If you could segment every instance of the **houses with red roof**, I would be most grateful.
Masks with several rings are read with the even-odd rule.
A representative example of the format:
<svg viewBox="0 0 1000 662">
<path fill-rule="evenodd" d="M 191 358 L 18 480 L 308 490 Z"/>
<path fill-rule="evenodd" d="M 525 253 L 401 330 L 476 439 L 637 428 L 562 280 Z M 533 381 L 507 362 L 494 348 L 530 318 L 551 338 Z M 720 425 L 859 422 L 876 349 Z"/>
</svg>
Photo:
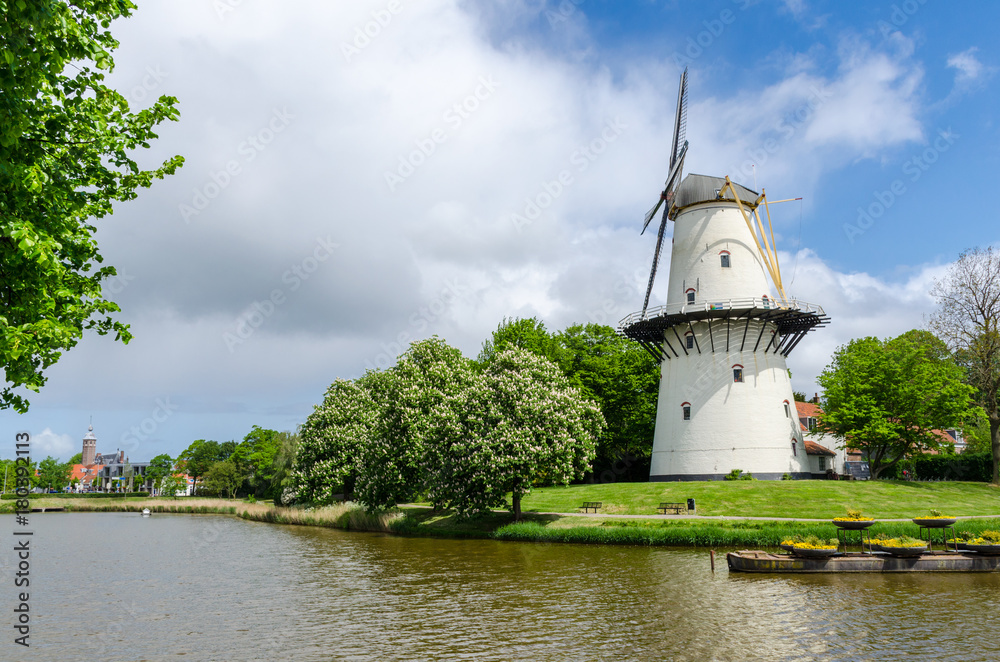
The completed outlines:
<svg viewBox="0 0 1000 662">
<path fill-rule="evenodd" d="M 867 478 L 868 468 L 860 451 L 844 448 L 843 440 L 837 437 L 820 433 L 816 428 L 817 423 L 822 414 L 817 398 L 810 402 L 795 402 L 796 408 L 800 423 L 806 453 L 809 457 L 810 470 L 814 478 L 832 477 L 843 475 L 851 475 L 858 478 Z M 966 447 L 960 430 L 934 430 L 933 432 L 945 443 L 953 445 L 956 452 L 962 452 Z M 927 453 L 936 454 L 937 450 L 926 450 Z"/>
</svg>

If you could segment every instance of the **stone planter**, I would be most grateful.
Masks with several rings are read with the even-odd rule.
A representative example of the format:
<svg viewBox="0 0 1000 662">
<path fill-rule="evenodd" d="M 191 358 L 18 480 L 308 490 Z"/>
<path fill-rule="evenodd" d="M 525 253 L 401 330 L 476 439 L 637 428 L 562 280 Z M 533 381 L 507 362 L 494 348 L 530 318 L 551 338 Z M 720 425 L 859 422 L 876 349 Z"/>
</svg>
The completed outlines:
<svg viewBox="0 0 1000 662">
<path fill-rule="evenodd" d="M 839 528 L 849 530 L 861 530 L 873 526 L 877 520 L 833 520 L 833 524 Z"/>
<path fill-rule="evenodd" d="M 924 518 L 914 518 L 912 521 L 918 526 L 926 528 L 944 528 L 952 525 L 958 520 L 955 518 L 943 518 L 928 517 Z"/>
<path fill-rule="evenodd" d="M 897 557 L 915 557 L 919 556 L 927 550 L 927 546 L 925 545 L 917 547 L 891 547 L 880 545 L 879 547 L 880 551 L 885 552 Z"/>
<path fill-rule="evenodd" d="M 833 556 L 838 553 L 838 549 L 834 548 L 820 549 L 793 548 L 791 553 L 806 558 L 824 558 Z"/>
</svg>

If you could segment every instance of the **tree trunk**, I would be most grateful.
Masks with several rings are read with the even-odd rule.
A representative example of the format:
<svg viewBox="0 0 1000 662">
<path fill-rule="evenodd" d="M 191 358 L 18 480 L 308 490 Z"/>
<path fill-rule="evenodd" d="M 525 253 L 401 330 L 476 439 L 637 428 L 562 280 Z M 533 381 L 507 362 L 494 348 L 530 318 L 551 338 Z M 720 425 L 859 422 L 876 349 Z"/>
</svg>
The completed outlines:
<svg viewBox="0 0 1000 662">
<path fill-rule="evenodd" d="M 519 522 L 521 519 L 521 495 L 516 492 L 512 493 L 512 499 L 514 519 L 515 522 Z"/>
<path fill-rule="evenodd" d="M 1000 411 L 994 409 L 990 416 L 991 445 L 993 470 L 992 483 L 1000 485 Z"/>
</svg>

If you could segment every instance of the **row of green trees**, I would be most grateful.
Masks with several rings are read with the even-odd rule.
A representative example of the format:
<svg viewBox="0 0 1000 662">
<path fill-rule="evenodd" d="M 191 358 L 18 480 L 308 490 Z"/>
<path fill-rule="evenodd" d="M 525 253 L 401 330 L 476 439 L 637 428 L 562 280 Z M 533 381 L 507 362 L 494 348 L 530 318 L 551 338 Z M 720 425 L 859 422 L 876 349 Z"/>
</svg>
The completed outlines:
<svg viewBox="0 0 1000 662">
<path fill-rule="evenodd" d="M 571 385 L 600 407 L 607 425 L 598 439 L 595 458 L 592 465 L 594 479 L 601 480 L 612 476 L 617 480 L 648 480 L 660 374 L 658 362 L 637 344 L 620 335 L 610 326 L 594 324 L 577 324 L 555 333 L 549 332 L 538 318 L 504 319 L 483 346 L 477 361 L 483 365 L 495 352 L 512 347 L 524 349 L 549 360 L 559 367 Z"/>
<path fill-rule="evenodd" d="M 282 500 L 282 491 L 289 486 L 289 476 L 299 439 L 296 433 L 275 431 L 254 426 L 240 443 L 233 441 L 196 440 L 178 456 L 174 465 L 177 471 L 183 471 L 194 479 L 196 492 L 230 497 L 244 495 L 274 500 L 280 504 Z"/>
<path fill-rule="evenodd" d="M 824 390 L 822 403 L 823 413 L 818 422 L 819 431 L 834 435 L 849 447 L 862 451 L 868 461 L 873 478 L 891 475 L 894 467 L 907 458 L 932 450 L 940 452 L 954 451 L 937 431 L 952 428 L 961 428 L 982 418 L 982 411 L 973 404 L 974 388 L 964 382 L 965 373 L 943 342 L 928 331 L 914 330 L 895 338 L 884 340 L 872 337 L 856 339 L 836 350 L 831 363 L 817 379 Z"/>
<path fill-rule="evenodd" d="M 535 485 L 565 484 L 582 478 L 590 469 L 598 441 L 607 426 L 600 410 L 551 360 L 508 342 L 491 342 L 477 362 L 469 359 L 436 337 L 413 343 L 392 369 L 370 371 L 356 381 L 336 380 L 301 429 L 301 442 L 293 471 L 299 502 L 328 503 L 340 492 L 376 510 L 417 499 L 428 499 L 436 508 L 451 508 L 464 517 L 507 506 L 507 495 L 512 494 L 511 511 L 519 519 L 521 498 Z"/>
<path fill-rule="evenodd" d="M 988 451 L 991 457 L 992 483 L 1000 483 L 1000 252 L 991 248 L 966 250 L 931 290 L 940 307 L 930 320 L 930 331 L 911 331 L 895 339 L 881 340 L 871 337 L 854 340 L 836 351 L 830 364 L 817 380 L 824 389 L 820 429 L 844 439 L 849 446 L 865 452 L 875 478 L 893 470 L 905 458 L 931 450 L 946 451 L 951 447 L 931 430 L 961 427 L 965 432 L 972 452 Z"/>
</svg>

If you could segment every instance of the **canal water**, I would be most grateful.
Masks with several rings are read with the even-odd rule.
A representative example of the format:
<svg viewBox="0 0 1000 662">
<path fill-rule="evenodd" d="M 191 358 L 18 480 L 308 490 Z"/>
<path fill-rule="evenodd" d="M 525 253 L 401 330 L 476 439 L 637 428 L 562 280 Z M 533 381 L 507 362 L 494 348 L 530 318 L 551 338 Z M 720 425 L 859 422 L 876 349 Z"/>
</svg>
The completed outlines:
<svg viewBox="0 0 1000 662">
<path fill-rule="evenodd" d="M 415 660 L 992 660 L 1000 658 L 1000 576 L 965 574 L 762 576 L 729 574 L 721 557 L 713 575 L 707 551 L 406 538 L 247 522 L 224 516 L 47 513 L 33 515 L 30 566 L 31 649 L 13 645 L 14 567 L 11 517 L 0 565 L 4 639 L 0 644 L 0 660 L 90 661 Z"/>
</svg>

